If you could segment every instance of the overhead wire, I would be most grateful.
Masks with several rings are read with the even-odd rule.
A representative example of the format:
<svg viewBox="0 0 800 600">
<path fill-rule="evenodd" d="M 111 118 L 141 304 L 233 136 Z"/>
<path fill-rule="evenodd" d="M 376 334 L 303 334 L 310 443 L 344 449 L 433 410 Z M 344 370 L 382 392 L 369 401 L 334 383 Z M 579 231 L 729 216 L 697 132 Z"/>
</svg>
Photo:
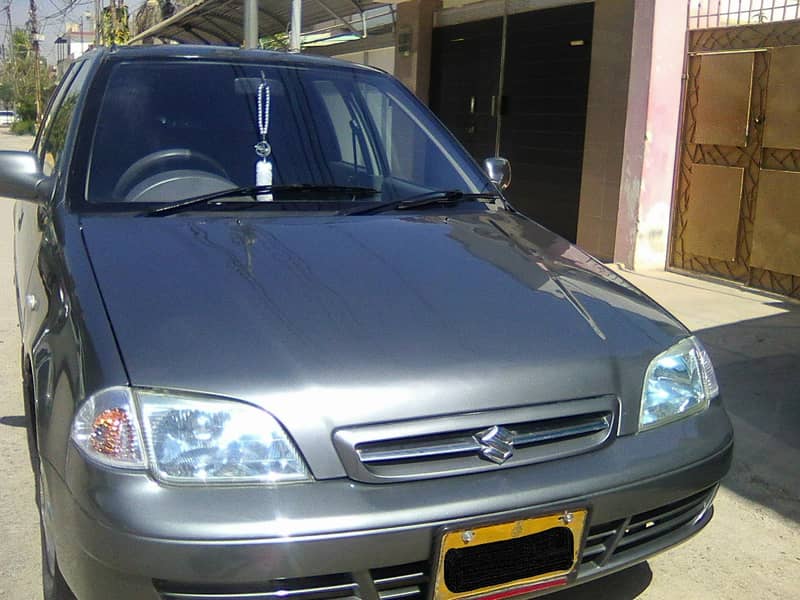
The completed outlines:
<svg viewBox="0 0 800 600">
<path fill-rule="evenodd" d="M 64 16 L 73 9 L 82 6 L 93 4 L 93 0 L 69 0 L 63 7 L 59 8 L 57 4 L 52 0 L 48 0 L 50 4 L 54 6 L 57 10 L 49 15 L 42 17 L 41 21 L 46 21 L 58 18 Z"/>
</svg>

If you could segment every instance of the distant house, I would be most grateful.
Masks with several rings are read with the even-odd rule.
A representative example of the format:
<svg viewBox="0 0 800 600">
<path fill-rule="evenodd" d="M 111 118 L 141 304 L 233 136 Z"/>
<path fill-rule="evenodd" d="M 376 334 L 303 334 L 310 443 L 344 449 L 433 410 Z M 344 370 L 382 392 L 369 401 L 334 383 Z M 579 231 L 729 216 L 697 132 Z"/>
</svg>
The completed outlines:
<svg viewBox="0 0 800 600">
<path fill-rule="evenodd" d="M 70 63 L 81 56 L 86 52 L 94 47 L 95 39 L 95 33 L 92 21 L 84 22 L 82 18 L 81 23 L 68 23 L 66 30 L 55 42 L 57 50 L 57 70 L 59 77 L 63 74 Z"/>
</svg>

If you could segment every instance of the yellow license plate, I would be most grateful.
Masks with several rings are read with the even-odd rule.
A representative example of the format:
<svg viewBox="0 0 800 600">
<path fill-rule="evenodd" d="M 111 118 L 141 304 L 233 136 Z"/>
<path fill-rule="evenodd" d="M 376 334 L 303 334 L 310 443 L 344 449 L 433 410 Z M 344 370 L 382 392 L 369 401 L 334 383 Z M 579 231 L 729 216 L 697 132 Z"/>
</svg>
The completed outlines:
<svg viewBox="0 0 800 600">
<path fill-rule="evenodd" d="M 565 511 L 555 514 L 490 525 L 447 531 L 441 537 L 436 564 L 433 600 L 452 600 L 481 597 L 490 600 L 499 600 L 566 584 L 568 576 L 576 566 L 587 516 L 586 509 Z"/>
</svg>

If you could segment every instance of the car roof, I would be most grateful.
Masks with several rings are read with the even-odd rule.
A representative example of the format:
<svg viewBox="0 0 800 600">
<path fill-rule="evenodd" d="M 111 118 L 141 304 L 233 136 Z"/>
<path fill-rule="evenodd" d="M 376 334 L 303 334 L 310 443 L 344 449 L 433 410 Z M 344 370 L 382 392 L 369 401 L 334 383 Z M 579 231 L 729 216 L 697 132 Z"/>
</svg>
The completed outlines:
<svg viewBox="0 0 800 600">
<path fill-rule="evenodd" d="M 109 59 L 144 60 L 156 58 L 199 59 L 206 59 L 239 62 L 254 62 L 326 68 L 333 66 L 373 72 L 384 72 L 379 69 L 342 60 L 321 56 L 257 49 L 245 49 L 229 46 L 194 45 L 182 44 L 165 44 L 157 45 L 117 46 L 110 48 L 99 48 L 93 52 L 103 53 Z"/>
</svg>

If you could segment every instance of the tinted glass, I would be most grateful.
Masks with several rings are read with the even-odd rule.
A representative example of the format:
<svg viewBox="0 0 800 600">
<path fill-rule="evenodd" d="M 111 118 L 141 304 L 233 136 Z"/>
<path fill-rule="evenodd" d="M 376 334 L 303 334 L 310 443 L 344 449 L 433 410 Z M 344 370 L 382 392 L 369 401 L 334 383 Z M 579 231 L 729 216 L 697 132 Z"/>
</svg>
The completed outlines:
<svg viewBox="0 0 800 600">
<path fill-rule="evenodd" d="M 83 62 L 75 67 L 76 71 L 65 89 L 63 95 L 53 107 L 53 113 L 46 118 L 46 129 L 41 141 L 40 152 L 43 173 L 49 176 L 55 171 L 63 152 L 67 133 L 74 114 L 79 96 L 84 84 L 88 71 Z"/>
<path fill-rule="evenodd" d="M 452 189 L 474 192 L 487 188 L 487 180 L 449 133 L 394 80 L 384 74 L 347 68 L 318 68 L 232 63 L 182 61 L 128 62 L 113 65 L 98 113 L 89 169 L 88 200 L 94 203 L 129 202 L 171 202 L 210 191 L 255 184 L 256 144 L 259 140 L 257 91 L 262 81 L 270 88 L 267 138 L 272 150 L 273 184 L 297 184 L 360 186 L 380 190 L 374 200 L 398 199 L 433 190 Z"/>
</svg>

